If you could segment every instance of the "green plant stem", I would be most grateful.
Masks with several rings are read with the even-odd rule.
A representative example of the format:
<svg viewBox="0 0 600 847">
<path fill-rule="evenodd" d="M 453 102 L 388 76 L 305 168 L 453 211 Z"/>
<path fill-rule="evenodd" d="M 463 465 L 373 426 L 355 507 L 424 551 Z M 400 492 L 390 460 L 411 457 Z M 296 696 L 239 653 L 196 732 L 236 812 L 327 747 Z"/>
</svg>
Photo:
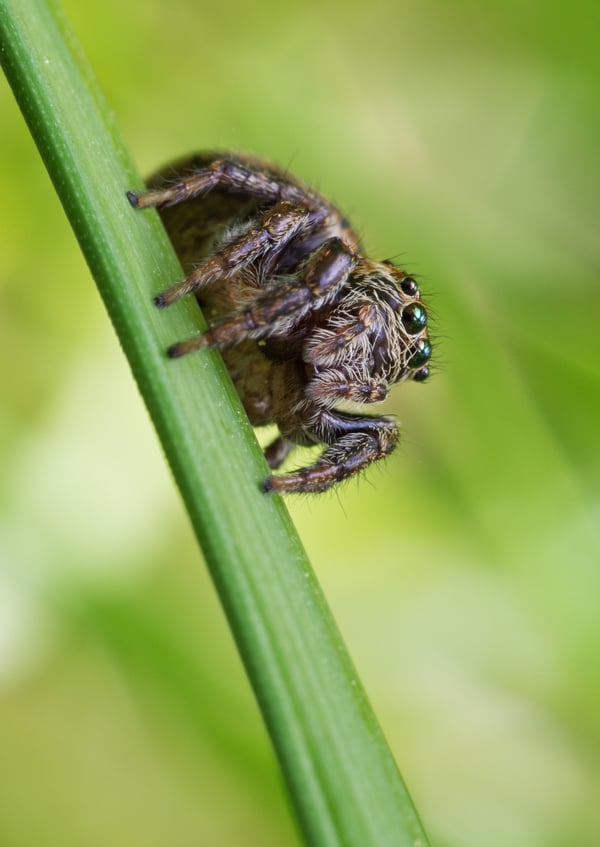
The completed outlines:
<svg viewBox="0 0 600 847">
<path fill-rule="evenodd" d="M 281 499 L 261 494 L 258 484 L 268 472 L 254 436 L 217 353 L 203 353 L 172 363 L 163 354 L 169 343 L 194 333 L 200 319 L 194 303 L 182 303 L 163 313 L 153 308 L 151 296 L 181 276 L 181 270 L 154 211 L 133 211 L 125 197 L 125 191 L 142 187 L 89 70 L 58 8 L 41 0 L 0 0 L 0 45 L 3 66 L 89 264 L 157 430 L 216 585 L 281 764 L 304 833 L 309 844 L 384 847 L 388 845 L 426 845 L 426 839 L 391 754 L 354 671 Z"/>
</svg>

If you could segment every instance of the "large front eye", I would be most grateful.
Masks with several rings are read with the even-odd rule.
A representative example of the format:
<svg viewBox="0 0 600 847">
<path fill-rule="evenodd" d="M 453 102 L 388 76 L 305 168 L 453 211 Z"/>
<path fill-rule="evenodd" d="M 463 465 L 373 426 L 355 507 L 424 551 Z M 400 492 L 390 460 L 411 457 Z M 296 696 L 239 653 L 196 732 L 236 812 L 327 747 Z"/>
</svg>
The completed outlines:
<svg viewBox="0 0 600 847">
<path fill-rule="evenodd" d="M 412 302 L 403 309 L 401 319 L 404 326 L 408 333 L 412 335 L 416 334 L 425 328 L 427 321 L 427 316 L 424 308 L 418 303 Z"/>
<path fill-rule="evenodd" d="M 431 356 L 431 346 L 427 338 L 421 338 L 416 345 L 416 351 L 408 362 L 408 368 L 419 368 L 427 363 Z"/>
<path fill-rule="evenodd" d="M 419 290 L 416 281 L 411 277 L 406 277 L 401 281 L 400 286 L 403 292 L 408 296 L 415 298 L 419 297 Z"/>
</svg>

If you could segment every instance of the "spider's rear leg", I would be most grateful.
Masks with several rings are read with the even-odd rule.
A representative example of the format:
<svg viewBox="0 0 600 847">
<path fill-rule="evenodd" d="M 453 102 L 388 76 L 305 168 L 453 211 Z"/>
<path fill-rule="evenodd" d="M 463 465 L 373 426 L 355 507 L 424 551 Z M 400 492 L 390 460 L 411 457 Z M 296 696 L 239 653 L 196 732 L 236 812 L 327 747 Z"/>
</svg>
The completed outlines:
<svg viewBox="0 0 600 847">
<path fill-rule="evenodd" d="M 399 434 L 396 423 L 390 419 L 328 414 L 330 420 L 338 419 L 337 437 L 314 464 L 289 473 L 268 477 L 263 484 L 263 490 L 267 492 L 286 493 L 323 492 L 338 482 L 358 474 L 373 462 L 383 458 L 391 453 L 398 442 Z"/>
<path fill-rule="evenodd" d="M 137 194 L 132 191 L 127 191 L 127 196 L 132 205 L 137 208 L 172 206 L 197 196 L 205 194 L 216 187 L 227 191 L 247 194 L 271 202 L 285 201 L 314 208 L 319 202 L 316 196 L 285 178 L 280 179 L 261 170 L 259 166 L 254 167 L 245 165 L 228 158 L 217 159 L 206 166 L 175 182 L 168 183 L 162 187 L 150 190 Z"/>
<path fill-rule="evenodd" d="M 216 252 L 196 267 L 187 278 L 154 297 L 155 304 L 161 308 L 170 305 L 192 291 L 197 290 L 219 279 L 225 280 L 233 276 L 271 250 L 281 248 L 303 229 L 312 227 L 317 221 L 314 213 L 287 202 L 281 202 L 264 212 L 258 225 L 249 229 L 239 237 Z"/>
<path fill-rule="evenodd" d="M 290 453 L 296 446 L 294 443 L 283 437 L 279 436 L 264 449 L 264 453 L 266 461 L 270 469 L 275 470 L 282 465 Z"/>
<path fill-rule="evenodd" d="M 351 248 L 338 238 L 332 238 L 315 250 L 293 278 L 276 284 L 262 292 L 242 310 L 210 328 L 202 335 L 174 345 L 167 351 L 170 357 L 175 358 L 205 347 L 224 347 L 247 338 L 259 338 L 276 333 L 283 335 L 290 330 L 294 324 L 311 309 L 318 308 L 334 299 L 355 266 L 357 259 Z"/>
</svg>

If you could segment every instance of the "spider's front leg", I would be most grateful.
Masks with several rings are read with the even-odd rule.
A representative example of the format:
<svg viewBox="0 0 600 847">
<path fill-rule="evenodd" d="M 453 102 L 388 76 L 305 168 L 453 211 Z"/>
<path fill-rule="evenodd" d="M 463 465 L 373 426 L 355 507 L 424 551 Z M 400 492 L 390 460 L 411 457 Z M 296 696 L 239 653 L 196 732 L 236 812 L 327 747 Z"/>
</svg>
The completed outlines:
<svg viewBox="0 0 600 847">
<path fill-rule="evenodd" d="M 342 369 L 327 369 L 321 374 L 313 378 L 306 387 L 306 396 L 317 405 L 325 408 L 329 408 L 340 401 L 347 401 L 357 403 L 375 403 L 385 401 L 390 387 L 385 379 L 365 376 L 357 380 L 349 380 L 346 372 Z"/>
<path fill-rule="evenodd" d="M 323 411 L 317 427 L 326 430 L 329 446 L 315 463 L 290 473 L 269 476 L 263 483 L 264 492 L 288 493 L 323 492 L 338 482 L 349 478 L 359 473 L 372 463 L 390 454 L 394 449 L 399 439 L 398 427 L 394 421 L 384 417 L 371 417 Z"/>
<path fill-rule="evenodd" d="M 260 338 L 274 334 L 285 335 L 309 310 L 319 308 L 334 299 L 355 266 L 357 259 L 351 248 L 338 238 L 332 238 L 315 250 L 293 276 L 285 280 L 277 282 L 263 291 L 242 310 L 210 328 L 204 334 L 174 345 L 167 350 L 169 357 L 176 358 L 206 347 L 224 347 L 247 338 Z"/>
</svg>

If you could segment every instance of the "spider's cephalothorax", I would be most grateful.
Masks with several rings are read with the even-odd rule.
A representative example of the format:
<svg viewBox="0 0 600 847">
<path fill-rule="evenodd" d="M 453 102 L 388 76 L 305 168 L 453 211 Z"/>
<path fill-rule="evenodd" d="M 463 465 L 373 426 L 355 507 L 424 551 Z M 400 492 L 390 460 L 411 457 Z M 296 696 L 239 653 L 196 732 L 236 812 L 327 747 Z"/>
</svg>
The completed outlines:
<svg viewBox="0 0 600 847">
<path fill-rule="evenodd" d="M 205 347 L 219 347 L 250 419 L 255 426 L 276 422 L 281 435 L 264 451 L 270 468 L 279 468 L 294 445 L 326 444 L 325 450 L 315 464 L 284 474 L 269 476 L 263 483 L 264 490 L 282 492 L 322 491 L 391 453 L 399 439 L 397 425 L 391 418 L 368 416 L 339 408 L 341 402 L 372 403 L 384 400 L 392 384 L 407 379 L 426 380 L 431 350 L 427 332 L 427 317 L 415 279 L 389 262 L 375 262 L 362 255 L 358 236 L 334 205 L 283 170 L 251 157 L 218 153 L 198 155 L 163 170 L 152 179 L 150 191 L 127 195 L 135 207 L 157 206 L 188 277 L 154 298 L 158 307 L 168 306 L 186 294 L 194 291 L 210 325 L 206 333 L 170 346 L 168 356 L 175 358 Z"/>
</svg>

